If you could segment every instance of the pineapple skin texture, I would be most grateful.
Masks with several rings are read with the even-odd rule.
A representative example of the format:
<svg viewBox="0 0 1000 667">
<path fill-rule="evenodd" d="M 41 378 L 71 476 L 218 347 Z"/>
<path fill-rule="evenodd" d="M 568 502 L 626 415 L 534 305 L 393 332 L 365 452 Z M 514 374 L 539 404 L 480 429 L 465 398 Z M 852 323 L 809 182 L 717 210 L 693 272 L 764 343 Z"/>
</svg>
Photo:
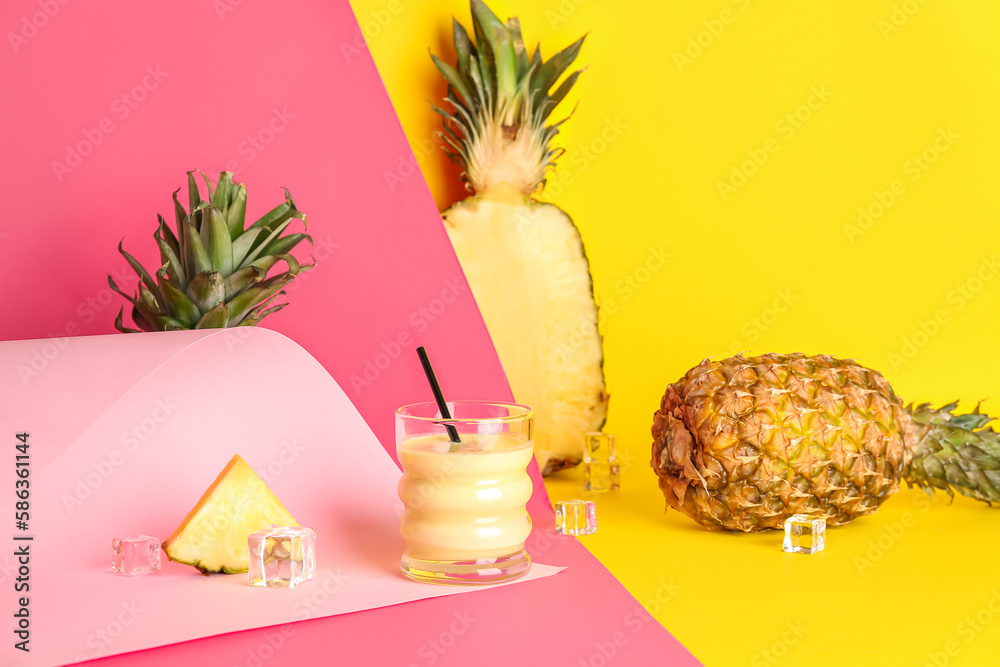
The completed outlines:
<svg viewBox="0 0 1000 667">
<path fill-rule="evenodd" d="M 528 201 L 521 192 L 494 190 L 462 201 L 443 212 L 445 227 L 490 335 L 515 399 L 536 411 L 533 436 L 535 457 L 544 476 L 581 463 L 584 433 L 600 430 L 607 418 L 608 398 L 603 371 L 602 339 L 598 330 L 598 315 L 588 263 L 581 237 L 569 216 L 553 204 Z"/>
<path fill-rule="evenodd" d="M 655 470 L 668 505 L 710 529 L 727 529 L 747 532 L 782 528 L 787 517 L 799 513 L 825 517 L 829 525 L 839 525 L 873 512 L 898 489 L 902 470 L 910 464 L 912 454 L 905 441 L 911 426 L 910 417 L 884 377 L 852 361 L 823 356 L 768 354 L 745 358 L 741 355 L 718 361 L 705 360 L 669 386 L 654 417 L 651 467 Z"/>
</svg>

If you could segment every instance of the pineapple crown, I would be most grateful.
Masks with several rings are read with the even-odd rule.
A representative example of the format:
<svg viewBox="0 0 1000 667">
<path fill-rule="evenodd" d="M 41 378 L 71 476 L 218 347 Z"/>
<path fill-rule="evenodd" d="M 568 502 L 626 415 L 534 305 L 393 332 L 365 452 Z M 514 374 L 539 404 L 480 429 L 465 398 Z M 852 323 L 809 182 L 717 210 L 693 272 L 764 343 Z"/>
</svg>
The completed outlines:
<svg viewBox="0 0 1000 667">
<path fill-rule="evenodd" d="M 283 234 L 293 218 L 306 221 L 306 215 L 298 210 L 289 191 L 285 188 L 285 201 L 245 229 L 246 193 L 245 185 L 234 183 L 230 172 L 221 172 L 214 190 L 207 176 L 202 172 L 209 198 L 202 200 L 194 172 L 188 172 L 188 213 L 178 200 L 179 189 L 173 193 L 176 234 L 158 214 L 159 225 L 153 236 L 160 251 L 161 267 L 152 275 L 119 244 L 118 248 L 140 279 L 135 296 L 123 292 L 109 275 L 109 286 L 132 304 L 131 318 L 138 329 L 123 326 L 123 308 L 116 318 L 115 327 L 122 332 L 217 328 L 256 325 L 266 316 L 283 308 L 287 303 L 273 305 L 273 301 L 300 271 L 313 265 L 302 265 L 289 253 L 301 240 L 313 241 L 306 233 Z M 267 272 L 279 261 L 285 262 L 287 270 L 268 279 Z"/>
<path fill-rule="evenodd" d="M 911 487 L 916 486 L 929 493 L 936 488 L 953 495 L 953 489 L 966 496 L 992 504 L 1000 502 L 1000 433 L 987 426 L 994 418 L 981 412 L 979 404 L 971 414 L 953 414 L 959 402 L 955 401 L 937 409 L 926 403 L 907 407 L 914 425 L 910 437 L 914 451 L 913 461 L 904 475 Z"/>
<path fill-rule="evenodd" d="M 470 0 L 475 38 L 474 44 L 467 31 L 457 20 L 453 20 L 454 42 L 457 56 L 454 68 L 432 54 L 434 64 L 448 82 L 447 100 L 454 111 L 450 113 L 431 104 L 443 118 L 443 139 L 451 148 L 446 150 L 450 159 L 464 167 L 463 180 L 477 193 L 501 183 L 512 185 L 528 196 L 544 185 L 546 172 L 564 150 L 550 146 L 565 119 L 549 125 L 545 124 L 553 110 L 566 96 L 583 70 L 574 71 L 550 94 L 550 89 L 578 56 L 584 37 L 544 62 L 538 44 L 529 59 L 517 17 L 502 22 L 481 0 Z"/>
</svg>

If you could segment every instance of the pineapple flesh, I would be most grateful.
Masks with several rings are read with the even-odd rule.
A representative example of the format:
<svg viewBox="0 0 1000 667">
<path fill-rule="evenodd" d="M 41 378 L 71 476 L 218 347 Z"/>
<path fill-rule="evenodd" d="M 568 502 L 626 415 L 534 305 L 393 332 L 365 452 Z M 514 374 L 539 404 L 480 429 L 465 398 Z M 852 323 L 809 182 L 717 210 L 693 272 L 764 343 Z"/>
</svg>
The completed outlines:
<svg viewBox="0 0 1000 667">
<path fill-rule="evenodd" d="M 249 564 L 248 535 L 274 524 L 292 527 L 299 525 L 262 480 L 240 456 L 235 455 L 172 534 L 161 545 L 170 560 L 193 566 L 203 573 L 242 573 L 248 571 Z"/>
<path fill-rule="evenodd" d="M 791 514 L 825 516 L 829 525 L 839 525 L 873 512 L 899 488 L 900 479 L 926 490 L 951 490 L 988 502 L 1000 502 L 1000 435 L 984 426 L 991 419 L 983 414 L 953 415 L 954 403 L 935 411 L 927 405 L 905 407 L 882 375 L 855 362 L 826 356 L 768 354 L 756 357 L 737 356 L 719 361 L 706 360 L 669 386 L 654 417 L 651 463 L 668 504 L 708 528 L 748 531 L 780 529 Z"/>
<path fill-rule="evenodd" d="M 604 382 L 602 342 L 588 261 L 579 232 L 570 217 L 557 206 L 533 199 L 561 151 L 550 146 L 561 122 L 545 125 L 551 112 L 573 86 L 581 71 L 571 73 L 554 91 L 552 87 L 578 55 L 583 39 L 543 62 L 538 46 L 528 58 L 517 18 L 502 23 L 481 0 L 471 0 L 475 44 L 458 21 L 453 22 L 457 62 L 454 68 L 433 56 L 434 62 L 449 83 L 447 99 L 451 110 L 434 109 L 444 117 L 444 138 L 450 147 L 449 156 L 464 168 L 463 178 L 473 195 L 443 212 L 445 227 L 492 339 L 515 399 L 536 410 L 535 456 L 544 475 L 580 463 L 584 433 L 601 429 L 606 418 L 608 398 Z"/>
</svg>

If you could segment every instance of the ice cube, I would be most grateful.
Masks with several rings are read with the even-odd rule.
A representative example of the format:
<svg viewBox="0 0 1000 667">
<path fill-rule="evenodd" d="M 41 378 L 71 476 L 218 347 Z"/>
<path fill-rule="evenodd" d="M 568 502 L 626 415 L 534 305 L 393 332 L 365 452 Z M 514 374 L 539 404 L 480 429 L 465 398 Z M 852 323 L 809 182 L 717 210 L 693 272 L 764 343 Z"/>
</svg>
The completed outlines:
<svg viewBox="0 0 1000 667">
<path fill-rule="evenodd" d="M 312 579 L 315 573 L 315 533 L 311 528 L 282 526 L 272 524 L 269 528 L 259 530 L 248 537 L 249 557 L 249 585 L 261 587 L 282 588 L 292 588 Z"/>
<path fill-rule="evenodd" d="M 569 535 L 587 535 L 595 533 L 597 529 L 596 506 L 593 501 L 575 500 L 557 501 L 555 505 L 555 523 L 557 532 Z"/>
<path fill-rule="evenodd" d="M 784 523 L 785 533 L 783 544 L 783 551 L 790 553 L 814 554 L 825 549 L 825 535 L 826 521 L 825 517 L 818 517 L 802 514 L 797 514 L 788 518 Z"/>
<path fill-rule="evenodd" d="M 155 573 L 161 569 L 161 557 L 160 540 L 155 537 L 141 535 L 137 537 L 123 538 L 112 538 L 112 567 L 115 574 L 127 576 L 134 576 Z"/>
<path fill-rule="evenodd" d="M 611 434 L 596 432 L 591 432 L 584 435 L 584 451 L 583 460 L 584 464 L 585 490 L 600 492 L 615 490 L 619 489 L 619 465 L 616 452 L 615 437 Z"/>
</svg>

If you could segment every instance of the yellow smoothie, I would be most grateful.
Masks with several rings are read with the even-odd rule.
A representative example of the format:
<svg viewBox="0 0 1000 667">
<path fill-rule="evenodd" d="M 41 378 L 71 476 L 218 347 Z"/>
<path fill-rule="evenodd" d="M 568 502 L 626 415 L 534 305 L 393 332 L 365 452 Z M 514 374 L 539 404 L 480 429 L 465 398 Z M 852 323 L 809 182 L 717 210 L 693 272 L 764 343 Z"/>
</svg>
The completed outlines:
<svg viewBox="0 0 1000 667">
<path fill-rule="evenodd" d="M 413 437 L 397 445 L 397 454 L 404 471 L 397 490 L 406 507 L 400 521 L 400 529 L 406 543 L 406 556 L 429 561 L 469 560 L 490 559 L 514 554 L 522 549 L 532 526 L 525 505 L 532 493 L 532 483 L 525 470 L 532 457 L 532 443 L 506 434 L 462 434 L 458 451 L 449 451 L 453 445 L 445 434 Z"/>
</svg>

